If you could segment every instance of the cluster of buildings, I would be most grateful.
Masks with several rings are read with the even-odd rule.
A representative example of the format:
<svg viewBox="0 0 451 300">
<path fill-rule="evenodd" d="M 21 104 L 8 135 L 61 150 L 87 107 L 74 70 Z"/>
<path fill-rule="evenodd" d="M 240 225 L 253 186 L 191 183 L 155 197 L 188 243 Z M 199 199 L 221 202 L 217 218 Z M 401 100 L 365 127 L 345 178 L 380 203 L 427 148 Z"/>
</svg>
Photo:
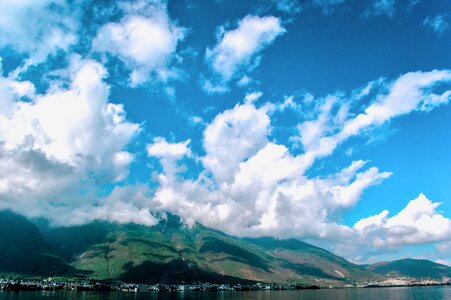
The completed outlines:
<svg viewBox="0 0 451 300">
<path fill-rule="evenodd" d="M 131 292 L 177 292 L 200 291 L 244 291 L 267 290 L 289 290 L 312 289 L 318 289 L 321 287 L 314 285 L 309 286 L 293 284 L 294 285 L 267 284 L 263 283 L 243 284 L 214 284 L 208 283 L 180 284 L 135 284 L 118 281 L 104 282 L 106 281 L 80 280 L 56 280 L 51 278 L 39 280 L 9 279 L 0 279 L 0 291 L 85 291 L 108 291 Z M 363 288 L 374 287 L 417 286 L 446 285 L 451 285 L 451 278 L 440 281 L 431 279 L 417 279 L 400 277 L 398 278 L 392 278 L 382 281 L 366 282 L 362 283 L 348 284 L 340 287 L 359 287 Z"/>
<path fill-rule="evenodd" d="M 412 286 L 430 286 L 447 285 L 451 285 L 451 278 L 443 278 L 442 280 L 438 280 L 427 278 L 419 279 L 407 277 L 394 277 L 381 281 L 379 281 L 362 284 L 358 284 L 357 287 L 389 287 Z"/>
<path fill-rule="evenodd" d="M 214 284 L 208 283 L 180 284 L 135 284 L 118 281 L 110 282 L 103 282 L 87 280 L 75 281 L 54 280 L 50 279 L 38 280 L 0 279 L 0 290 L 9 291 L 39 291 L 43 290 L 50 291 L 57 291 L 61 290 L 70 291 L 110 291 L 133 292 L 177 292 L 200 291 L 240 291 L 263 290 L 286 290 L 309 289 L 318 289 L 318 286 L 285 285 L 256 283 L 254 284 Z"/>
</svg>

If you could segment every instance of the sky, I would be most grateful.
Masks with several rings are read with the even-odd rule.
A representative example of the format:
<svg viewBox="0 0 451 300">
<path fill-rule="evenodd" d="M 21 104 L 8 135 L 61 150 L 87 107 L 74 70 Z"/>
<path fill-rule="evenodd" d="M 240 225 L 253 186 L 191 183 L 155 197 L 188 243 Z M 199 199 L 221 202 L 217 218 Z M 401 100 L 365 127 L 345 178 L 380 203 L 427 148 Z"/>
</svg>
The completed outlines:
<svg viewBox="0 0 451 300">
<path fill-rule="evenodd" d="M 153 226 L 168 213 L 180 215 L 187 227 L 198 223 L 238 236 L 255 237 L 298 238 L 325 248 L 356 263 L 366 263 L 410 257 L 427 259 L 451 265 L 451 38 L 451 2 L 446 0 L 309 0 L 252 1 L 162 0 L 108 1 L 86 0 L 2 0 L 0 6 L 0 209 L 10 209 L 32 218 L 45 217 L 55 226 L 79 225 L 97 220 Z"/>
</svg>

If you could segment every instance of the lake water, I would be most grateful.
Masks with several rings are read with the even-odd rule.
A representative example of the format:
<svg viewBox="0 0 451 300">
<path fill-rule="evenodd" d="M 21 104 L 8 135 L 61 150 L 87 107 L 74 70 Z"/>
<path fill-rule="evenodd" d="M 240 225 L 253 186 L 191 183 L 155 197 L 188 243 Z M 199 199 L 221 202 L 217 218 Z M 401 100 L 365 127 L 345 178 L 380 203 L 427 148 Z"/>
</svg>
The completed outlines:
<svg viewBox="0 0 451 300">
<path fill-rule="evenodd" d="M 50 299 L 89 300 L 124 300 L 166 299 L 214 299 L 227 300 L 231 299 L 246 300 L 269 300 L 278 299 L 295 300 L 299 299 L 306 300 L 320 300 L 324 299 L 343 300 L 363 299 L 368 300 L 395 300 L 419 299 L 417 300 L 451 299 L 451 286 L 446 287 L 420 287 L 408 288 L 406 287 L 394 288 L 342 289 L 308 290 L 292 291 L 260 291 L 238 292 L 196 292 L 174 293 L 129 293 L 113 292 L 109 293 L 87 292 L 5 292 L 0 291 L 0 300 L 39 300 Z"/>
</svg>

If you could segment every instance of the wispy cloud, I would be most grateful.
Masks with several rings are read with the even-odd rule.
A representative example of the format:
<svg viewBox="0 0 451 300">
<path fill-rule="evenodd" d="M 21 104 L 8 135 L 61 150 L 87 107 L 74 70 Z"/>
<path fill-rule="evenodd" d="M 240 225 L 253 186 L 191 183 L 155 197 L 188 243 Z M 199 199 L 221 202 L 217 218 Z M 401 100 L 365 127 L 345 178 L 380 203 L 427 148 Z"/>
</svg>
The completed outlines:
<svg viewBox="0 0 451 300">
<path fill-rule="evenodd" d="M 300 0 L 273 0 L 273 2 L 277 10 L 288 14 L 295 14 L 300 12 L 301 10 L 301 4 Z"/>
<path fill-rule="evenodd" d="M 0 47 L 10 47 L 15 51 L 28 57 L 21 68 L 18 72 L 24 71 L 30 66 L 44 62 L 48 56 L 54 55 L 61 51 L 65 52 L 78 41 L 77 31 L 78 31 L 79 22 L 75 12 L 71 10 L 69 4 L 64 0 L 35 0 L 15 1 L 8 0 L 0 2 Z"/>
<path fill-rule="evenodd" d="M 423 25 L 439 35 L 443 34 L 443 33 L 449 29 L 449 24 L 447 20 L 448 16 L 447 14 L 441 14 L 434 17 L 427 16 L 425 20 L 424 19 Z"/>
<path fill-rule="evenodd" d="M 389 17 L 393 17 L 395 14 L 396 10 L 395 3 L 396 5 L 396 0 L 373 0 L 371 7 L 364 12 L 364 16 L 367 17 L 372 16 L 385 15 Z"/>
<path fill-rule="evenodd" d="M 322 8 L 324 13 L 328 14 L 329 13 L 333 12 L 334 7 L 340 4 L 345 2 L 347 0 L 313 0 L 313 4 Z"/>
</svg>

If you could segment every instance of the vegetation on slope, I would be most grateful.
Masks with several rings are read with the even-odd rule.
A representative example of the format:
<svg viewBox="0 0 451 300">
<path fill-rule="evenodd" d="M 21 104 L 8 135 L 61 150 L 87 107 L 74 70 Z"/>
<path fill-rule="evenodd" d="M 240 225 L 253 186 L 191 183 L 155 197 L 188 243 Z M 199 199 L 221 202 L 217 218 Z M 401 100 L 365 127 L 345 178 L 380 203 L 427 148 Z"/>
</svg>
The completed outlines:
<svg viewBox="0 0 451 300">
<path fill-rule="evenodd" d="M 319 279 L 329 283 L 376 278 L 373 273 L 317 247 L 295 240 L 282 241 L 270 238 L 250 239 L 240 239 L 200 225 L 190 228 L 181 223 L 177 217 L 170 215 L 167 220 L 154 227 L 147 227 L 130 224 L 125 225 L 97 223 L 76 227 L 55 229 L 56 233 L 48 232 L 47 236 L 55 247 L 64 251 L 65 258 L 72 257 L 72 266 L 97 279 L 117 278 L 130 281 L 161 282 L 186 282 L 190 281 L 235 282 L 243 281 L 311 283 Z"/>
<path fill-rule="evenodd" d="M 444 276 L 445 277 L 451 278 L 451 267 L 445 265 L 432 262 L 433 261 L 418 259 L 403 259 L 390 262 L 381 262 L 368 266 L 368 269 L 372 271 L 386 276 L 393 277 L 403 276 L 417 278 L 429 278 L 441 280 Z"/>
<path fill-rule="evenodd" d="M 49 275 L 62 274 L 70 271 L 70 267 L 45 240 L 39 231 L 37 227 L 25 218 L 10 211 L 0 211 L 0 273 L 14 273 L 32 275 Z"/>
<path fill-rule="evenodd" d="M 8 211 L 2 211 L 0 215 L 0 272 L 46 276 L 64 275 L 71 276 L 84 276 L 96 279 L 118 279 L 129 282 L 162 283 L 189 283 L 199 281 L 217 283 L 235 283 L 248 281 L 326 285 L 373 279 L 382 279 L 385 275 L 417 277 L 428 277 L 440 279 L 444 276 L 451 277 L 449 267 L 422 260 L 402 260 L 389 263 L 381 263 L 365 267 L 353 264 L 323 249 L 295 239 L 281 240 L 268 237 L 240 239 L 198 224 L 192 227 L 185 226 L 177 216 L 169 215 L 156 226 L 150 227 L 133 224 L 116 224 L 104 222 L 95 222 L 80 226 L 53 228 L 41 220 L 36 222 L 40 229 L 23 217 Z"/>
</svg>

